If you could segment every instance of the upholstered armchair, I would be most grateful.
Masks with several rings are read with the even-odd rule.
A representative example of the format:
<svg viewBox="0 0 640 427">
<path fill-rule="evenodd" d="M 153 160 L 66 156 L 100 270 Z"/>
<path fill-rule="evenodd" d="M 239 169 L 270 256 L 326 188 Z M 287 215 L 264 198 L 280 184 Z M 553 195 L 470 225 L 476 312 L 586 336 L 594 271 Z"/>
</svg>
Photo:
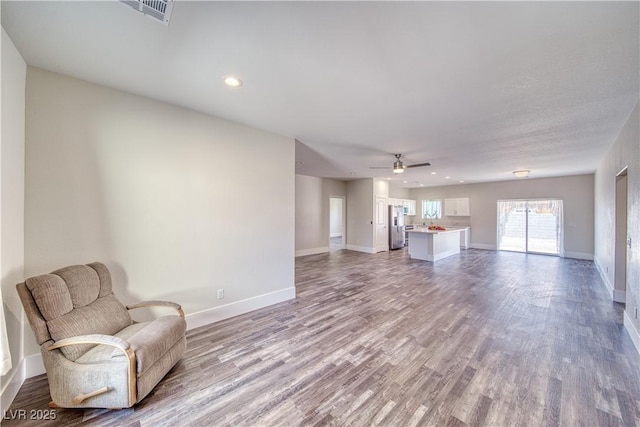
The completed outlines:
<svg viewBox="0 0 640 427">
<path fill-rule="evenodd" d="M 27 316 L 41 349 L 44 365 L 47 373 L 53 406 L 68 408 L 92 407 L 97 408 L 121 408 L 130 407 L 144 398 L 179 360 L 186 349 L 186 324 L 181 307 L 175 303 L 156 301 L 150 301 L 124 307 L 113 293 L 110 272 L 102 263 L 66 267 L 47 274 L 31 278 L 16 286 Z M 178 315 L 166 315 L 151 321 L 135 323 L 130 316 L 129 310 L 151 306 L 162 306 L 175 309 Z"/>
</svg>

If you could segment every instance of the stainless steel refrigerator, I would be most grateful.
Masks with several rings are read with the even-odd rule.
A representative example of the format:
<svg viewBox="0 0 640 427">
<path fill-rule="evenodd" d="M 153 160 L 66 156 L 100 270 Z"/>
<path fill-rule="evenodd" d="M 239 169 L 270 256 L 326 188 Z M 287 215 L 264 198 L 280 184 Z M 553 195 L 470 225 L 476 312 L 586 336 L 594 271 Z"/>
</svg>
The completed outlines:
<svg viewBox="0 0 640 427">
<path fill-rule="evenodd" d="M 405 232 L 404 227 L 405 223 L 404 210 L 402 206 L 393 206 L 389 205 L 389 245 L 390 249 L 399 249 L 405 247 Z"/>
</svg>

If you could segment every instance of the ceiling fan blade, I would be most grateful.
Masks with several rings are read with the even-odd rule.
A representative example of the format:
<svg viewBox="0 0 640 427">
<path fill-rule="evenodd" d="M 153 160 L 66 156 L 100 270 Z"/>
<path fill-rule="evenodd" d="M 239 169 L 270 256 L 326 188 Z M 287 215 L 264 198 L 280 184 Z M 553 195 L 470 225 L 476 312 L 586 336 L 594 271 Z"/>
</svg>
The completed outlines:
<svg viewBox="0 0 640 427">
<path fill-rule="evenodd" d="M 425 163 L 416 164 L 410 165 L 405 165 L 405 168 L 421 167 L 426 166 L 431 166 L 431 164 L 427 162 Z"/>
<path fill-rule="evenodd" d="M 369 167 L 369 169 L 390 169 L 390 167 L 389 166 L 386 166 L 382 167 Z"/>
</svg>

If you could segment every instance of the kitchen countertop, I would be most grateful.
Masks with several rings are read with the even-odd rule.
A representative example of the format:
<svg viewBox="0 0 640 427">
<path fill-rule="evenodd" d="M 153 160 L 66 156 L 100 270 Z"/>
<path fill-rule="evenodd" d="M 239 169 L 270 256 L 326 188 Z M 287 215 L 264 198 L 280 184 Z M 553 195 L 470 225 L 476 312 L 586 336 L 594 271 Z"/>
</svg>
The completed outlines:
<svg viewBox="0 0 640 427">
<path fill-rule="evenodd" d="M 412 230 L 406 230 L 406 232 L 435 234 L 440 234 L 452 232 L 458 232 L 467 228 L 469 227 L 460 227 L 458 228 L 452 227 L 444 230 L 429 230 L 426 228 L 415 228 Z"/>
</svg>

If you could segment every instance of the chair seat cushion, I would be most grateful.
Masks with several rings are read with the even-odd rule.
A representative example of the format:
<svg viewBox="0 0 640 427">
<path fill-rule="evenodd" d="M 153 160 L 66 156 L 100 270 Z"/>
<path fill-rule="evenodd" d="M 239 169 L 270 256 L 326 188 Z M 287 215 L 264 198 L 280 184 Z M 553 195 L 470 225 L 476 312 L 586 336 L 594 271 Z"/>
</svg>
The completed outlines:
<svg viewBox="0 0 640 427">
<path fill-rule="evenodd" d="M 186 323 L 184 319 L 178 316 L 164 316 L 152 321 L 136 323 L 113 335 L 121 338 L 129 343 L 136 356 L 136 367 L 137 375 L 141 376 L 146 371 L 178 342 L 184 337 L 186 330 Z M 97 345 L 76 360 L 76 363 L 110 363 L 126 357 L 122 351 L 111 346 L 105 345 Z"/>
</svg>

